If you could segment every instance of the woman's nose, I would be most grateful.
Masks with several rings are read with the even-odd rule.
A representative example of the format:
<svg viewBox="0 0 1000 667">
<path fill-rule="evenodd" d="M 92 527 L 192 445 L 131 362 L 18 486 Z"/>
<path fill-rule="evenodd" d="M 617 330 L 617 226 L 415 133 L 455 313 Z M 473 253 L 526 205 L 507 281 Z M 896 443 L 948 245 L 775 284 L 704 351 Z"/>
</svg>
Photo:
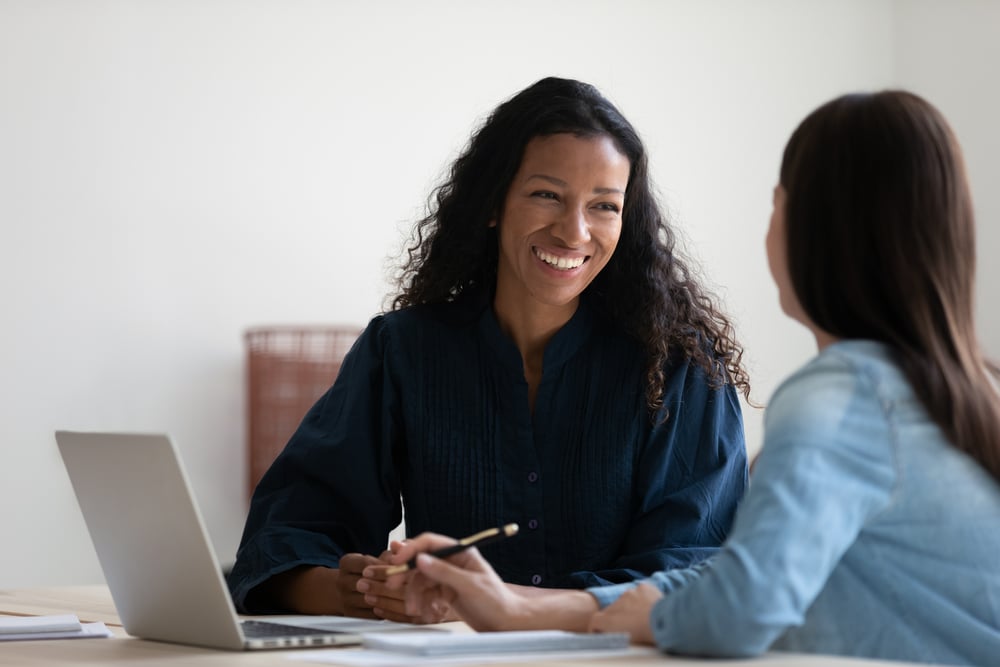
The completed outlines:
<svg viewBox="0 0 1000 667">
<path fill-rule="evenodd" d="M 576 247 L 588 241 L 590 237 L 589 228 L 589 222 L 587 218 L 585 209 L 573 206 L 567 206 L 552 227 L 553 236 L 565 243 L 567 247 Z"/>
</svg>

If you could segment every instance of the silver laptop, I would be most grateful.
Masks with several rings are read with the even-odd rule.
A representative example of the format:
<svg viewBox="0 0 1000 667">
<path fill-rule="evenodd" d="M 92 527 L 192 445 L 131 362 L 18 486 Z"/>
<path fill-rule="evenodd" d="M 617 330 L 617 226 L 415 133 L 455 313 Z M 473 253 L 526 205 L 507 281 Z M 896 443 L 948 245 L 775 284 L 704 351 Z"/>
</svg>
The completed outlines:
<svg viewBox="0 0 1000 667">
<path fill-rule="evenodd" d="M 360 644 L 362 632 L 414 628 L 410 625 L 336 617 L 300 618 L 301 626 L 238 618 L 177 452 L 168 436 L 151 434 L 57 432 L 56 439 L 123 627 L 130 635 L 155 640 L 233 650 Z"/>
</svg>

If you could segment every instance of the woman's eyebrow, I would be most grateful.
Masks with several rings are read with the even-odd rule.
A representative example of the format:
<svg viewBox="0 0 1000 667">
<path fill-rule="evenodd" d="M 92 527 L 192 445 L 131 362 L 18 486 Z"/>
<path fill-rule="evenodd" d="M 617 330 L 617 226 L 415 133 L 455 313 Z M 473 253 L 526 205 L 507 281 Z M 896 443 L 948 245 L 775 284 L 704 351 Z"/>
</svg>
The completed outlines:
<svg viewBox="0 0 1000 667">
<path fill-rule="evenodd" d="M 543 174 L 531 174 L 524 180 L 529 181 L 533 179 L 541 179 L 561 187 L 565 187 L 569 184 L 563 180 L 556 177 Z M 622 189 L 610 187 L 595 187 L 592 192 L 595 194 L 619 194 L 624 195 L 625 191 Z"/>
</svg>

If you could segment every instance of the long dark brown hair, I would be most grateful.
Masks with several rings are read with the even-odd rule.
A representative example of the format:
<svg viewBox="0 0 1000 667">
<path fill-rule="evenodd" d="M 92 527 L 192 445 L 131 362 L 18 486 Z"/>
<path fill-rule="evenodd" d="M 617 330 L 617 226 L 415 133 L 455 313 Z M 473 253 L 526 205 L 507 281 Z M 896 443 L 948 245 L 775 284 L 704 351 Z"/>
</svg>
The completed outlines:
<svg viewBox="0 0 1000 667">
<path fill-rule="evenodd" d="M 646 150 L 634 127 L 595 87 L 578 81 L 550 77 L 539 81 L 513 96 L 492 112 L 451 167 L 448 177 L 433 193 L 427 217 L 417 223 L 392 308 L 452 301 L 471 289 L 494 289 L 499 250 L 496 229 L 488 224 L 501 215 L 503 202 L 530 139 L 566 132 L 581 137 L 609 136 L 631 164 L 623 211 L 621 236 L 610 261 L 585 291 L 594 306 L 642 344 L 647 353 L 647 402 L 653 411 L 661 407 L 664 367 L 672 351 L 680 351 L 703 368 L 714 386 L 730 383 L 749 395 L 749 377 L 742 364 L 742 351 L 730 322 L 675 251 L 675 236 L 658 204 L 649 179 Z"/>
<path fill-rule="evenodd" d="M 939 111 L 923 99 L 904 90 L 842 96 L 818 108 L 799 125 L 784 150 L 780 181 L 786 192 L 786 235 L 790 278 L 802 308 L 817 326 L 837 337 L 873 339 L 889 345 L 923 406 L 954 446 L 972 456 L 1000 481 L 1000 399 L 989 375 L 997 376 L 997 365 L 984 358 L 976 334 L 974 318 L 975 229 L 973 207 L 960 149 L 954 134 Z"/>
</svg>

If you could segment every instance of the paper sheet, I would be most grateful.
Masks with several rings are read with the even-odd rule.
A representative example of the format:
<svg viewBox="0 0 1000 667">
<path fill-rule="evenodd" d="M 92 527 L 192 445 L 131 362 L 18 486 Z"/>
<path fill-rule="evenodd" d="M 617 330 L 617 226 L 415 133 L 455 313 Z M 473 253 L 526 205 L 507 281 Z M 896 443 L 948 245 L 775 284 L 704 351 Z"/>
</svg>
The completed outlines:
<svg viewBox="0 0 1000 667">
<path fill-rule="evenodd" d="M 616 650 L 572 651 L 554 651 L 495 654 L 491 655 L 433 656 L 416 656 L 400 653 L 367 649 L 341 649 L 305 651 L 288 655 L 289 660 L 339 665 L 346 667 L 399 667 L 443 665 L 539 663 L 545 661 L 553 661 L 560 660 L 573 662 L 615 657 L 644 657 L 661 655 L 655 648 L 649 647 L 631 646 L 625 649 Z"/>
<path fill-rule="evenodd" d="M 420 656 L 436 656 L 489 655 L 506 653 L 583 651 L 625 649 L 629 644 L 629 636 L 625 633 L 585 633 L 556 630 L 537 630 L 531 631 L 490 632 L 447 635 L 424 632 L 415 632 L 407 634 L 375 634 L 363 635 L 363 644 L 366 649 L 394 652 Z"/>
<path fill-rule="evenodd" d="M 90 638 L 112 637 L 112 635 L 103 622 L 81 623 L 76 615 L 56 615 L 54 616 L 8 617 L 0 617 L 0 641 Z"/>
</svg>

